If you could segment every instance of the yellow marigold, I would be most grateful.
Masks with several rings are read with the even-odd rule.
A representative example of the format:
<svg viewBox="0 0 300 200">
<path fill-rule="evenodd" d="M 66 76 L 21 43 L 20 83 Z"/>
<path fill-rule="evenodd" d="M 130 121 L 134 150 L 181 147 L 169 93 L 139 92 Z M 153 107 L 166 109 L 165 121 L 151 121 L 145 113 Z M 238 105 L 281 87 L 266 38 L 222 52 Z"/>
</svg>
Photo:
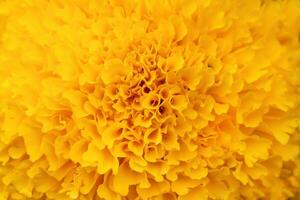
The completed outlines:
<svg viewBox="0 0 300 200">
<path fill-rule="evenodd" d="M 263 199 L 280 200 L 299 197 L 300 185 L 300 161 L 299 157 L 300 129 L 300 0 L 68 0 L 0 0 L 0 200 L 12 199 L 99 200 L 150 200 Z"/>
</svg>

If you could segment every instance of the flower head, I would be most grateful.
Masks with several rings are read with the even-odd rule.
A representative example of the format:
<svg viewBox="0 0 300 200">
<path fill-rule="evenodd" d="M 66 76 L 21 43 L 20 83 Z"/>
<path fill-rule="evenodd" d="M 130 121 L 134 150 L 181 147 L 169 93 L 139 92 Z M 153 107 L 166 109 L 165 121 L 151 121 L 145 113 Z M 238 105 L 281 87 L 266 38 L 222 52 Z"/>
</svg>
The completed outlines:
<svg viewBox="0 0 300 200">
<path fill-rule="evenodd" d="M 231 1 L 205 0 L 106 0 L 25 0 L 1 1 L 0 8 L 0 199 L 105 199 L 109 200 L 166 199 L 285 199 L 299 196 L 300 180 L 299 144 L 300 140 L 300 46 L 299 40 L 300 28 L 300 2 L 296 0 L 235 0 Z"/>
</svg>

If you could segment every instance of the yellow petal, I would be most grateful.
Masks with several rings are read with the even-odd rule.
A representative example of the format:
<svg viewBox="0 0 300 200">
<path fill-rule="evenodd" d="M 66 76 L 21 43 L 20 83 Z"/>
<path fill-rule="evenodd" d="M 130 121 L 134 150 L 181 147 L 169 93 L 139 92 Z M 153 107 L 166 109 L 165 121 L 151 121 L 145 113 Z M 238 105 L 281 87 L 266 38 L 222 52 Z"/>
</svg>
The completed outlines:
<svg viewBox="0 0 300 200">
<path fill-rule="evenodd" d="M 114 82 L 118 82 L 119 81 L 126 76 L 130 76 L 132 72 L 132 68 L 128 66 L 124 65 L 122 61 L 118 59 L 112 59 L 106 61 L 103 67 L 103 69 L 101 73 L 101 77 L 103 81 L 105 84 L 109 84 Z"/>
<path fill-rule="evenodd" d="M 194 199 L 203 200 L 207 200 L 208 198 L 208 193 L 207 189 L 203 186 L 198 186 L 198 187 L 190 189 L 190 191 L 186 194 L 178 197 L 180 198 L 177 199 L 182 200 L 189 200 Z"/>
<path fill-rule="evenodd" d="M 146 94 L 141 97 L 141 106 L 146 109 L 156 109 L 160 104 L 160 99 L 158 95 L 154 93 L 148 93 L 150 94 Z"/>
<path fill-rule="evenodd" d="M 187 108 L 188 104 L 188 102 L 185 96 L 183 95 L 173 95 L 170 99 L 169 104 L 170 102 L 171 107 L 181 112 L 182 111 L 186 108 Z"/>
<path fill-rule="evenodd" d="M 130 185 L 135 185 L 139 183 L 143 179 L 143 175 L 139 173 L 132 171 L 129 166 L 127 162 L 126 162 L 121 165 L 117 174 L 113 176 L 113 190 L 124 196 L 128 194 Z"/>
<path fill-rule="evenodd" d="M 269 154 L 269 148 L 271 147 L 271 143 L 268 139 L 256 137 L 254 136 L 252 137 L 250 137 L 245 140 L 247 148 L 246 147 L 245 154 L 245 162 L 247 166 L 252 167 L 255 162 L 260 159 L 267 159 Z"/>
<path fill-rule="evenodd" d="M 181 177 L 181 176 L 177 178 L 177 180 L 171 183 L 171 187 L 172 191 L 176 192 L 177 194 L 181 196 L 186 194 L 188 193 L 190 188 L 193 188 L 199 185 L 202 182 L 199 180 L 195 180 L 185 177 Z"/>
<path fill-rule="evenodd" d="M 148 199 L 150 197 L 162 194 L 169 191 L 170 186 L 168 182 L 166 181 L 158 182 L 154 182 L 150 181 L 151 185 L 150 187 L 146 189 L 140 188 L 138 186 L 137 191 L 141 198 L 146 199 Z"/>
<path fill-rule="evenodd" d="M 24 143 L 27 151 L 30 157 L 30 160 L 35 161 L 39 159 L 42 155 L 41 147 L 42 139 L 42 132 L 38 129 L 34 127 L 30 127 L 30 125 L 22 124 L 20 128 L 20 129 L 23 133 L 24 137 Z"/>
<path fill-rule="evenodd" d="M 180 41 L 187 35 L 188 31 L 186 26 L 184 22 L 180 17 L 176 16 L 172 16 L 171 19 L 172 22 L 174 26 L 175 30 L 175 40 L 176 42 Z"/>
<path fill-rule="evenodd" d="M 184 67 L 184 60 L 182 56 L 178 54 L 174 54 L 167 58 L 167 67 L 166 65 L 167 71 L 177 71 Z"/>
<path fill-rule="evenodd" d="M 222 199 L 222 198 L 226 199 L 230 192 L 228 188 L 227 187 L 224 182 L 220 181 L 212 180 L 210 180 L 207 186 L 208 194 L 209 197 L 213 199 Z"/>
<path fill-rule="evenodd" d="M 120 125 L 116 124 L 113 124 L 108 127 L 106 128 L 105 129 L 101 135 L 102 137 L 103 142 L 109 147 L 107 148 L 112 148 L 113 145 L 115 141 L 116 140 L 120 137 L 123 131 L 122 127 Z"/>
</svg>

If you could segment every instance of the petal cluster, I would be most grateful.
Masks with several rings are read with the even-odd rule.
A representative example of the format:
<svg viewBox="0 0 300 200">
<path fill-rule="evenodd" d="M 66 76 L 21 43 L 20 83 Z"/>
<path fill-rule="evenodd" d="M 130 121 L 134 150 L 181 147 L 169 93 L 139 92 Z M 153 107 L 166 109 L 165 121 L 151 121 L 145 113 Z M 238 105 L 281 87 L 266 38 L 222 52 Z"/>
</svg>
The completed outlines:
<svg viewBox="0 0 300 200">
<path fill-rule="evenodd" d="M 263 199 L 286 199 L 299 196 L 300 186 L 300 6 L 299 0 L 224 0 L 65 0 L 0 0 L 0 199 L 33 199 L 126 200 Z"/>
</svg>

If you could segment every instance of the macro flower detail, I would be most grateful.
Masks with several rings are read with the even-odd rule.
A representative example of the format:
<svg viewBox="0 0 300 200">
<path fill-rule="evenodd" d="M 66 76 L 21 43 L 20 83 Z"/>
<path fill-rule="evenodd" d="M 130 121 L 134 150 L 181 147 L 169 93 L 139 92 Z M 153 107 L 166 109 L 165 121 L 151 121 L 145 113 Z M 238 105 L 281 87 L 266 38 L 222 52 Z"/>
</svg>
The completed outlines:
<svg viewBox="0 0 300 200">
<path fill-rule="evenodd" d="M 300 199 L 300 0 L 160 0 L 0 0 L 0 200 L 12 199 L 99 200 L 149 200 L 268 199 Z"/>
</svg>

